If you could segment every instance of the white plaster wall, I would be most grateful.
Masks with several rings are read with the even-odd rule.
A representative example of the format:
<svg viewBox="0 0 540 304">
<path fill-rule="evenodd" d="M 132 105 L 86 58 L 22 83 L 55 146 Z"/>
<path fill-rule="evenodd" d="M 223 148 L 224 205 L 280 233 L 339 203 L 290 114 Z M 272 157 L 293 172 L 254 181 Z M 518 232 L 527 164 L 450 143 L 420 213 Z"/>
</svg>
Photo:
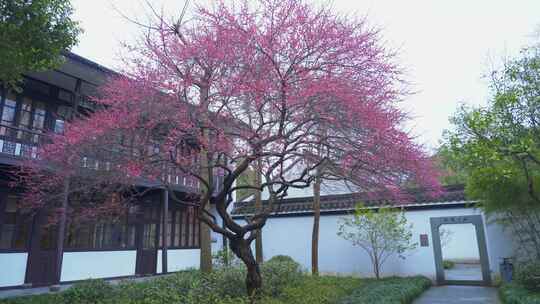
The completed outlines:
<svg viewBox="0 0 540 304">
<path fill-rule="evenodd" d="M 395 257 L 388 260 L 383 266 L 382 271 L 384 275 L 413 275 L 420 274 L 435 279 L 435 266 L 430 221 L 430 217 L 456 216 L 480 214 L 480 211 L 472 208 L 455 208 L 451 209 L 441 209 L 410 211 L 406 211 L 406 219 L 413 224 L 413 240 L 419 244 L 420 234 L 428 234 L 429 247 L 419 247 L 413 251 L 408 253 L 405 260 Z M 283 254 L 288 255 L 300 263 L 306 270 L 311 268 L 311 235 L 313 219 L 310 215 L 300 217 L 282 217 L 270 218 L 263 229 L 264 258 L 268 259 L 275 255 Z M 349 242 L 337 236 L 338 219 L 343 216 L 335 215 L 322 215 L 320 226 L 319 267 L 321 272 L 336 272 L 346 274 L 357 274 L 363 276 L 372 276 L 372 267 L 368 256 L 361 248 L 355 247 Z M 487 242 L 490 261 L 490 268 L 494 271 L 498 271 L 498 265 L 493 264 L 500 255 L 507 254 L 499 251 L 500 247 L 507 242 L 506 237 L 499 233 L 501 228 L 489 223 L 486 229 L 488 235 Z M 469 246 L 469 244 L 462 244 L 462 246 Z"/>
<path fill-rule="evenodd" d="M 469 223 L 465 224 L 447 224 L 441 225 L 440 229 L 444 229 L 450 232 L 450 236 L 446 245 L 442 247 L 442 252 L 443 260 L 468 261 L 479 261 L 479 252 L 475 226 L 472 224 Z"/>
<path fill-rule="evenodd" d="M 347 194 L 353 192 L 357 192 L 361 190 L 358 187 L 351 183 L 343 181 L 333 181 L 323 180 L 321 187 L 321 195 L 330 195 Z M 292 187 L 287 190 L 287 198 L 308 197 L 313 196 L 313 184 L 305 188 L 292 188 Z M 264 200 L 269 198 L 268 188 L 265 188 L 262 193 L 262 199 Z"/>
<path fill-rule="evenodd" d="M 200 249 L 168 249 L 167 252 L 167 261 L 168 271 L 172 272 L 184 270 L 192 268 L 199 268 L 200 264 Z M 157 268 L 157 273 L 162 273 L 162 251 L 158 249 Z"/>
<path fill-rule="evenodd" d="M 136 261 L 136 250 L 127 250 L 125 251 L 104 251 L 82 252 L 65 252 L 63 257 L 61 277 L 61 281 L 65 281 L 82 280 L 92 278 L 104 278 L 135 275 Z"/>
<path fill-rule="evenodd" d="M 486 238 L 488 249 L 488 253 L 490 261 L 490 267 L 494 274 L 499 274 L 499 265 L 502 261 L 503 258 L 512 257 L 514 254 L 514 248 L 518 248 L 512 237 L 512 233 L 506 229 L 501 225 L 496 223 L 493 219 L 484 217 L 484 222 L 486 233 Z"/>
<path fill-rule="evenodd" d="M 223 247 L 223 235 L 219 233 L 212 231 L 211 232 L 211 241 L 212 253 L 214 254 L 221 250 Z M 223 222 L 219 214 L 214 205 L 212 205 L 210 212 L 214 215 L 217 220 L 218 225 L 221 226 Z M 228 208 L 228 212 L 231 212 L 234 206 L 232 203 Z"/>
<path fill-rule="evenodd" d="M 27 253 L 0 253 L 0 287 L 15 286 L 24 284 L 25 275 L 28 255 Z"/>
</svg>

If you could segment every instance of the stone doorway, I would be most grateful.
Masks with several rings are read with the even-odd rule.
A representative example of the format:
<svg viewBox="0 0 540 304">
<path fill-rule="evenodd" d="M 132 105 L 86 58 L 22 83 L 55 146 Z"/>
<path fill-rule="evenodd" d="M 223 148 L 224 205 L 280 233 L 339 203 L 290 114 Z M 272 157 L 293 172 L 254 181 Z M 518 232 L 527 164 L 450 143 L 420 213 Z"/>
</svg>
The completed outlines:
<svg viewBox="0 0 540 304">
<path fill-rule="evenodd" d="M 432 232 L 433 243 L 436 271 L 436 277 L 438 285 L 483 285 L 487 286 L 491 285 L 491 278 L 489 268 L 489 261 L 482 217 L 479 215 L 470 215 L 468 216 L 460 216 L 438 217 L 430 219 Z M 459 231 L 458 235 L 453 236 L 452 244 L 446 244 L 445 235 L 444 231 Z M 443 248 L 453 244 L 452 248 Z M 445 267 L 450 263 L 454 263 L 449 267 Z"/>
</svg>

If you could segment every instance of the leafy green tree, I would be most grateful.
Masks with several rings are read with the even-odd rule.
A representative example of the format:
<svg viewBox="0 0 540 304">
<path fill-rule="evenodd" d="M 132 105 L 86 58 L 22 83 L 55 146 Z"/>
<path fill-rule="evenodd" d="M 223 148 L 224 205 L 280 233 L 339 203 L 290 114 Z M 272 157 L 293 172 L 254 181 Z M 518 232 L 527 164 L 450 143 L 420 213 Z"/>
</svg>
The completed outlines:
<svg viewBox="0 0 540 304">
<path fill-rule="evenodd" d="M 78 42 L 77 38 L 81 31 L 78 22 L 71 20 L 73 9 L 69 0 L 0 0 L 0 81 L 9 86 L 16 87 L 21 78 L 21 74 L 32 71 L 42 71 L 55 67 L 61 63 L 61 51 L 68 50 Z"/>
<path fill-rule="evenodd" d="M 459 163 L 456 163 L 456 160 L 452 157 L 451 153 L 446 146 L 442 145 L 437 151 L 436 154 L 432 156 L 432 160 L 435 166 L 440 173 L 439 177 L 439 182 L 443 185 L 451 185 L 466 184 L 467 176 L 465 171 Z"/>
<path fill-rule="evenodd" d="M 506 62 L 503 68 L 492 73 L 491 82 L 492 96 L 487 106 L 474 108 L 462 106 L 451 120 L 454 127 L 452 131 L 446 131 L 442 148 L 447 154 L 449 164 L 466 175 L 466 191 L 470 199 L 479 201 L 486 212 L 511 227 L 522 248 L 516 251 L 525 257 L 540 259 L 540 48 L 535 46 L 524 49 L 518 57 Z"/>
<path fill-rule="evenodd" d="M 381 271 L 383 265 L 389 257 L 397 255 L 401 258 L 405 258 L 404 252 L 417 248 L 417 243 L 412 243 L 412 225 L 407 222 L 403 212 L 396 208 L 387 207 L 383 207 L 376 210 L 364 208 L 362 205 L 358 205 L 353 216 L 344 217 L 340 219 L 339 226 L 338 235 L 343 238 L 352 242 L 354 246 L 359 246 L 367 253 L 371 260 L 375 277 L 379 280 Z"/>
</svg>

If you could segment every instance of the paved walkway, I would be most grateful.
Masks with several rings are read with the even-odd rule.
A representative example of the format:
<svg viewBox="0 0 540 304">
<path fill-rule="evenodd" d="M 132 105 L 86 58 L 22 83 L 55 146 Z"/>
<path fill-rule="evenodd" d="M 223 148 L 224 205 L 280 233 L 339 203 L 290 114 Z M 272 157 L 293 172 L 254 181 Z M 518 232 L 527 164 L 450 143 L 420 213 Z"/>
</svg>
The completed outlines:
<svg viewBox="0 0 540 304">
<path fill-rule="evenodd" d="M 0 299 L 25 296 L 36 295 L 48 293 L 52 292 L 51 291 L 49 287 L 37 287 L 35 288 L 26 288 L 14 289 L 0 290 Z M 71 284 L 64 284 L 60 286 L 60 291 L 63 291 L 72 286 Z"/>
<path fill-rule="evenodd" d="M 482 273 L 480 264 L 466 264 L 456 263 L 453 268 L 444 270 L 446 280 L 456 280 L 477 281 L 482 281 Z"/>
<path fill-rule="evenodd" d="M 413 304 L 487 304 L 499 304 L 501 303 L 498 298 L 497 289 L 490 287 L 464 286 L 439 286 L 437 287 L 432 287 L 419 298 Z"/>
</svg>

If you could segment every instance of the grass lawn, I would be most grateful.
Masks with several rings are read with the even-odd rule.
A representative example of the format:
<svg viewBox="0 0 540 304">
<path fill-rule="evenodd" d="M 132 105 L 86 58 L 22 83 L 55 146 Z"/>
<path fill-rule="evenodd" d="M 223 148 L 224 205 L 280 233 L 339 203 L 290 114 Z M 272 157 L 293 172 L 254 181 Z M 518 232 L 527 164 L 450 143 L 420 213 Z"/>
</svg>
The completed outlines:
<svg viewBox="0 0 540 304">
<path fill-rule="evenodd" d="M 216 270 L 212 274 L 204 275 L 195 270 L 187 271 L 142 282 L 133 282 L 127 281 L 113 286 L 101 280 L 91 280 L 80 283 L 61 293 L 0 300 L 0 304 L 147 304 L 175 303 L 192 304 L 237 304 L 250 303 L 245 293 L 244 280 L 245 271 L 240 267 L 230 267 Z M 299 265 L 293 262 L 266 262 L 262 267 L 264 284 L 258 304 L 365 304 L 369 303 L 386 304 L 408 304 L 430 286 L 430 281 L 425 277 L 391 278 L 379 280 L 329 276 L 313 277 L 301 272 Z"/>
</svg>

